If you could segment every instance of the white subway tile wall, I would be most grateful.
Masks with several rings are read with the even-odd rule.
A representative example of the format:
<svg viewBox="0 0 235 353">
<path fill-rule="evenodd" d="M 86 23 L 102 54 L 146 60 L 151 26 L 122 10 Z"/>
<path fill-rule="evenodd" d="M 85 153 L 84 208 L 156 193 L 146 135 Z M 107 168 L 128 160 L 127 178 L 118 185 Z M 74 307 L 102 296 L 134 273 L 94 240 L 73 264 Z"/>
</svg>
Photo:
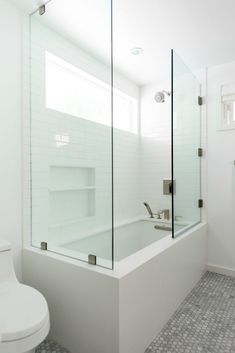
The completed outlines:
<svg viewBox="0 0 235 353">
<path fill-rule="evenodd" d="M 59 245 L 72 240 L 81 238 L 93 232 L 103 228 L 110 227 L 110 236 L 109 243 L 111 241 L 112 191 L 112 166 L 111 131 L 110 127 L 74 116 L 46 108 L 45 99 L 45 52 L 50 51 L 89 72 L 93 74 L 95 67 L 97 76 L 107 82 L 110 81 L 110 68 L 105 66 L 93 58 L 89 57 L 79 49 L 46 27 L 41 25 L 37 20 L 32 19 L 31 26 L 31 124 L 32 180 L 32 237 L 33 245 L 40 246 L 40 241 L 46 241 L 52 245 Z M 113 142 L 114 152 L 114 202 L 115 222 L 125 221 L 140 216 L 143 211 L 141 204 L 140 177 L 140 143 L 139 134 L 115 129 Z M 115 74 L 115 85 L 120 90 L 138 101 L 139 95 L 138 87 L 119 74 Z M 29 124 L 25 123 L 26 150 L 29 143 Z M 26 218 L 29 214 L 29 195 L 27 195 L 27 207 Z M 116 114 L 115 119 L 119 119 Z"/>
<path fill-rule="evenodd" d="M 102 229 L 110 230 L 109 249 L 111 253 L 112 187 L 112 139 L 110 127 L 48 108 L 46 106 L 46 83 L 45 76 L 46 52 L 50 52 L 105 82 L 110 83 L 111 69 L 47 27 L 36 20 L 32 19 L 31 26 L 31 110 L 32 178 L 32 233 L 33 245 L 40 246 L 40 241 L 46 241 L 51 244 L 58 245 L 81 238 Z M 171 209 L 171 196 L 163 194 L 163 180 L 171 178 L 171 127 L 170 98 L 163 104 L 157 104 L 154 98 L 156 92 L 163 89 L 171 90 L 169 82 L 157 83 L 139 87 L 117 72 L 114 72 L 114 85 L 120 91 L 139 102 L 139 127 L 137 133 L 114 129 L 113 147 L 114 217 L 115 224 L 128 222 L 148 215 L 143 205 L 144 201 L 148 202 L 155 212 L 161 209 Z M 181 176 L 177 182 L 177 189 L 180 190 L 182 184 L 184 188 L 183 197 L 177 199 L 177 215 L 186 221 L 194 221 L 195 202 L 190 206 L 194 177 L 198 170 L 186 162 L 176 165 L 177 173 Z M 30 242 L 30 200 L 29 183 L 30 179 L 29 160 L 30 125 L 28 113 L 25 112 L 24 132 L 25 150 L 25 191 L 25 229 Z M 196 150 L 196 146 L 192 145 L 192 136 L 186 133 L 183 145 L 181 137 L 178 141 L 175 133 L 177 154 L 185 157 L 189 150 L 187 146 Z M 180 111 L 181 118 L 190 125 L 185 125 L 193 135 L 194 129 L 188 116 L 191 107 L 186 105 L 184 111 Z M 115 109 L 115 96 L 114 99 L 114 119 L 118 119 Z M 175 126 L 175 131 L 180 128 L 180 120 L 179 126 Z M 65 180 L 61 185 L 61 178 Z M 28 68 L 25 63 L 25 72 Z"/>
<path fill-rule="evenodd" d="M 176 125 L 173 130 L 174 132 L 174 177 L 176 181 L 176 193 L 174 199 L 174 208 L 175 216 L 181 216 L 183 221 L 188 224 L 194 224 L 200 222 L 200 210 L 198 207 L 198 201 L 201 197 L 201 183 L 200 166 L 201 160 L 198 154 L 198 148 L 201 147 L 201 117 L 200 108 L 198 104 L 198 96 L 200 96 L 200 85 L 198 81 L 180 59 L 175 64 L 175 72 L 179 66 L 180 74 L 175 78 L 174 87 L 174 110 Z"/>
<path fill-rule="evenodd" d="M 165 104 L 159 104 L 155 101 L 154 97 L 156 93 L 164 88 L 169 88 L 169 81 L 160 83 L 147 85 L 142 87 L 140 96 L 141 111 L 140 115 L 141 119 L 141 187 L 142 201 L 148 202 L 153 209 L 153 211 L 157 211 L 161 209 L 171 209 L 171 196 L 167 195 L 163 195 L 163 179 L 171 178 L 171 123 L 170 100 L 166 100 Z"/>
</svg>

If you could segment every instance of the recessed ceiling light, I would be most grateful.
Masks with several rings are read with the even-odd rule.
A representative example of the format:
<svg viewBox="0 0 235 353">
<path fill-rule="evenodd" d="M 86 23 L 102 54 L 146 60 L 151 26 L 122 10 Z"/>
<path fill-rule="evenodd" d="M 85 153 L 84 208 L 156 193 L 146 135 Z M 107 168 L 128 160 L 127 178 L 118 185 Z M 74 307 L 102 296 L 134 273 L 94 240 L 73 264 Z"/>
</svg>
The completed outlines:
<svg viewBox="0 0 235 353">
<path fill-rule="evenodd" d="M 139 47 L 133 47 L 131 50 L 131 54 L 134 55 L 139 55 L 143 53 L 143 48 Z"/>
</svg>

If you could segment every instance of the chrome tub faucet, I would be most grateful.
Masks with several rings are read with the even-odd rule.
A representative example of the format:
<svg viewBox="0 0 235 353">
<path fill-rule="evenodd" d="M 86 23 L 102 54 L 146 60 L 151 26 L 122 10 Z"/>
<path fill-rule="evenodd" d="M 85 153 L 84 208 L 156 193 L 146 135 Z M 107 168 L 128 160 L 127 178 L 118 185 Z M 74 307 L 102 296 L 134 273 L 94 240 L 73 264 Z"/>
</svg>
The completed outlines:
<svg viewBox="0 0 235 353">
<path fill-rule="evenodd" d="M 162 213 L 163 214 L 163 218 L 166 220 L 170 220 L 170 210 L 168 209 L 164 209 L 159 211 L 159 217 Z"/>
<path fill-rule="evenodd" d="M 147 210 L 149 214 L 151 219 L 156 218 L 153 216 L 155 215 L 158 217 L 156 217 L 157 219 L 161 219 L 161 215 L 163 214 L 164 221 L 165 220 L 170 220 L 170 210 L 168 209 L 159 210 L 158 212 L 154 214 L 151 208 L 147 202 L 145 202 L 143 203 Z"/>
</svg>

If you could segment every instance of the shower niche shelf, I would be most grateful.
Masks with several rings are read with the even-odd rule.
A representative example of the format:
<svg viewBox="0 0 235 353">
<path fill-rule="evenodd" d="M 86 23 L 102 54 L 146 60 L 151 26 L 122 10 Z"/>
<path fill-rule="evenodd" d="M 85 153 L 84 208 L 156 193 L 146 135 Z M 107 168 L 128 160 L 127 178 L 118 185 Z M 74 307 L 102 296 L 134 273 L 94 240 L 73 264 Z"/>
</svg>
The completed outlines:
<svg viewBox="0 0 235 353">
<path fill-rule="evenodd" d="M 85 219 L 89 219 L 95 215 L 95 193 L 96 189 L 95 184 L 95 169 L 90 167 L 70 166 L 64 166 L 52 165 L 50 169 L 49 197 L 50 201 L 50 222 L 49 229 L 62 226 L 68 226 L 82 221 Z"/>
<path fill-rule="evenodd" d="M 85 186 L 83 187 L 69 187 L 65 188 L 67 187 L 59 188 L 51 188 L 50 187 L 49 192 L 63 192 L 70 191 L 85 190 L 93 190 L 97 188 L 94 186 Z"/>
<path fill-rule="evenodd" d="M 72 190 L 82 190 L 88 188 L 95 188 L 95 169 L 90 167 L 70 166 L 60 166 L 54 165 L 50 167 L 50 183 L 49 190 L 53 192 L 53 191 Z"/>
</svg>

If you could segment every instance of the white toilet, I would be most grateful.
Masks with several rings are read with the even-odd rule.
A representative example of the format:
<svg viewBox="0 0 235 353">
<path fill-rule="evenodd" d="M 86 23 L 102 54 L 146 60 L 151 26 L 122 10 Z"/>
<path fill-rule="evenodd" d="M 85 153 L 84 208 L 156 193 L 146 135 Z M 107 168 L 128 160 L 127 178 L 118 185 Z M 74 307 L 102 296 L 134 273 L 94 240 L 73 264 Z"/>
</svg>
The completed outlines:
<svg viewBox="0 0 235 353">
<path fill-rule="evenodd" d="M 47 303 L 44 297 L 37 290 L 25 285 L 19 283 L 15 275 L 13 263 L 11 245 L 8 243 L 0 239 L 0 353 L 33 353 L 35 349 L 46 337 L 49 331 L 50 326 L 49 313 Z"/>
</svg>

